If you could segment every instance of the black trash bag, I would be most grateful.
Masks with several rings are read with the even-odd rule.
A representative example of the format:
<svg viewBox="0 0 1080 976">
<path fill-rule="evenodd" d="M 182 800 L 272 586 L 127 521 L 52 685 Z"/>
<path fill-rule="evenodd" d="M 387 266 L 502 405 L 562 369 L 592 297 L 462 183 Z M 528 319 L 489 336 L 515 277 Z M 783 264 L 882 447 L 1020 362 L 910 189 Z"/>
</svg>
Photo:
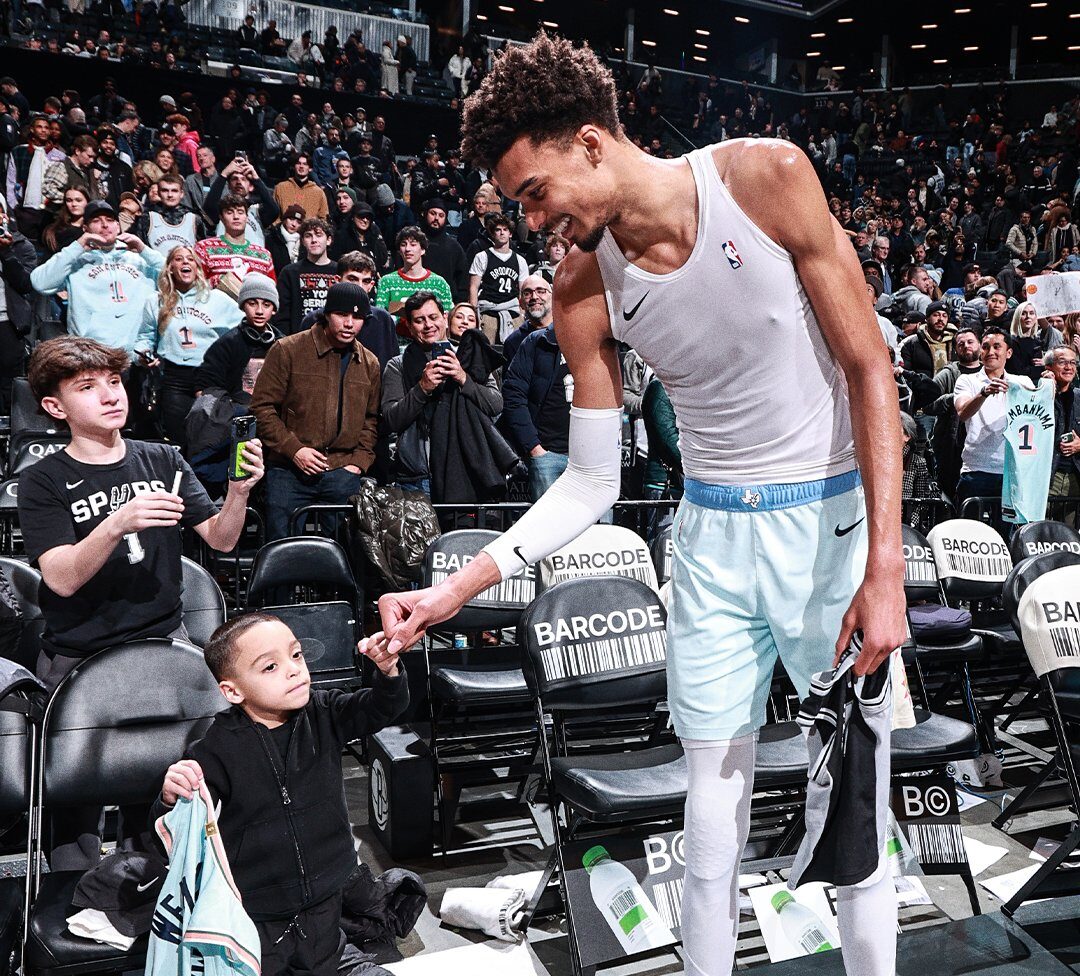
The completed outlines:
<svg viewBox="0 0 1080 976">
<path fill-rule="evenodd" d="M 374 878 L 367 864 L 359 864 L 347 881 L 342 891 L 342 915 L 341 926 L 349 943 L 359 947 L 372 942 L 386 943 L 406 936 L 412 931 L 427 902 L 426 887 L 419 875 L 405 869 L 393 868 Z"/>
</svg>

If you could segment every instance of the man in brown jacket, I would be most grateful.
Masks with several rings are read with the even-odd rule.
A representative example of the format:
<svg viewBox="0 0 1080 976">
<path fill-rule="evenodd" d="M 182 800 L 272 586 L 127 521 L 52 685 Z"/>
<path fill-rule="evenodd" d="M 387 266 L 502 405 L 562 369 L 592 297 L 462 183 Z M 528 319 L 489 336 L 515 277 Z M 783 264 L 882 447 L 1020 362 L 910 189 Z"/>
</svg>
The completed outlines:
<svg viewBox="0 0 1080 976">
<path fill-rule="evenodd" d="M 257 419 L 258 433 L 267 454 L 267 539 L 289 536 L 291 513 L 300 507 L 314 503 L 342 504 L 357 491 L 362 476 L 374 461 L 381 388 L 378 359 L 355 339 L 371 309 L 367 293 L 358 285 L 342 282 L 330 287 L 324 308 L 310 329 L 278 341 L 268 352 L 252 396 L 251 409 Z"/>
</svg>

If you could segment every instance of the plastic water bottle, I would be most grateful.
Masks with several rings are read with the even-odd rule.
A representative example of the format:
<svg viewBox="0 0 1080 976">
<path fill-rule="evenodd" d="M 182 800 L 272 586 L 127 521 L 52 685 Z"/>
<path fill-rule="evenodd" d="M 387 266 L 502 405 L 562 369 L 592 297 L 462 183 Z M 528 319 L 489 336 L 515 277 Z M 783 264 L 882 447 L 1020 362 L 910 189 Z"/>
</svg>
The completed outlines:
<svg viewBox="0 0 1080 976">
<path fill-rule="evenodd" d="M 791 944 L 799 947 L 805 955 L 827 951 L 837 947 L 832 944 L 829 929 L 817 914 L 811 909 L 797 902 L 790 891 L 782 890 L 773 895 L 771 902 L 773 908 L 780 916 L 781 926 L 785 936 Z"/>
<path fill-rule="evenodd" d="M 675 941 L 671 931 L 658 916 L 654 907 L 640 887 L 631 871 L 621 863 L 612 860 L 604 846 L 594 846 L 583 854 L 582 863 L 589 876 L 590 890 L 595 904 L 627 954 L 632 954 L 669 945 Z"/>
</svg>

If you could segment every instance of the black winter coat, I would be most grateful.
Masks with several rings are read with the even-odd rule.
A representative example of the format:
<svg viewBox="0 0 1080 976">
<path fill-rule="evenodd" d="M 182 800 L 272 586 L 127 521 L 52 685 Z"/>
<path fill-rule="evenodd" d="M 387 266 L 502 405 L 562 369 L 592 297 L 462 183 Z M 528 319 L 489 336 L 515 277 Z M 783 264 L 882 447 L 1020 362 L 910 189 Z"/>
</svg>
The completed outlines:
<svg viewBox="0 0 1080 976">
<path fill-rule="evenodd" d="M 203 739 L 193 745 L 185 756 L 199 762 L 213 800 L 222 804 L 218 821 L 228 860 L 246 911 L 253 921 L 290 918 L 340 892 L 357 865 L 346 803 L 341 761 L 343 745 L 387 726 L 406 709 L 410 697 L 404 672 L 390 679 L 378 672 L 372 688 L 350 693 L 337 690 L 312 691 L 308 704 L 288 719 L 292 729 L 284 763 L 270 730 L 234 706 L 215 717 Z M 168 810 L 159 796 L 150 813 L 154 820 Z"/>
</svg>

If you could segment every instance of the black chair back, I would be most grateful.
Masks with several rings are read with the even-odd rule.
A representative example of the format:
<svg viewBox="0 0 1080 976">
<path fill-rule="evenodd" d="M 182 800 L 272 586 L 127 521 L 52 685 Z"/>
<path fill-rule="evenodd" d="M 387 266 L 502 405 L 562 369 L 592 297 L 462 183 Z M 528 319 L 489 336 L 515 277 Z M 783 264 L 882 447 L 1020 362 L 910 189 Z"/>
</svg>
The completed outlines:
<svg viewBox="0 0 1080 976">
<path fill-rule="evenodd" d="M 181 757 L 187 747 L 203 735 L 214 716 L 228 706 L 199 649 L 186 642 L 161 639 L 146 639 L 108 648 L 84 660 L 60 683 L 49 702 L 44 719 L 43 746 L 44 801 L 46 806 L 101 805 L 151 802 L 159 791 L 166 768 Z"/>
<path fill-rule="evenodd" d="M 673 550 L 672 526 L 669 522 L 658 532 L 651 545 L 651 553 L 658 583 L 662 586 L 671 579 L 671 569 Z"/>
<path fill-rule="evenodd" d="M 36 670 L 37 661 L 41 647 L 41 637 L 44 627 L 44 620 L 39 603 L 39 588 L 42 580 L 39 572 L 22 561 L 0 556 L 0 567 L 14 589 L 23 617 L 23 628 L 14 659 L 32 672 Z"/>
<path fill-rule="evenodd" d="M 66 436 L 69 432 L 67 427 L 44 412 L 40 407 L 39 401 L 35 398 L 27 378 L 17 377 L 12 381 L 10 425 L 12 439 L 15 443 L 28 435 L 39 434 Z"/>
<path fill-rule="evenodd" d="M 453 617 L 431 629 L 438 632 L 497 630 L 517 626 L 522 612 L 536 596 L 536 565 L 530 565 L 521 573 L 485 590 L 472 599 Z M 422 579 L 424 587 L 436 585 L 473 560 L 483 548 L 500 535 L 492 530 L 458 530 L 446 533 L 431 543 L 425 555 L 422 570 Z"/>
<path fill-rule="evenodd" d="M 31 792 L 30 757 L 33 737 L 36 733 L 36 725 L 31 716 L 40 718 L 44 703 L 44 693 L 28 689 L 12 690 L 0 700 L 0 818 L 24 813 L 29 809 Z"/>
<path fill-rule="evenodd" d="M 1022 597 L 1030 584 L 1045 574 L 1069 566 L 1080 565 L 1080 554 L 1069 550 L 1058 549 L 1025 558 L 1016 564 L 1005 581 L 1002 593 L 1002 603 L 1017 634 L 1021 633 L 1019 610 Z"/>
<path fill-rule="evenodd" d="M 215 630 L 226 621 L 226 607 L 224 597 L 214 577 L 203 567 L 187 557 L 182 557 L 183 588 L 182 601 L 182 620 L 192 643 L 201 648 L 205 646 Z"/>
<path fill-rule="evenodd" d="M 1002 586 L 1012 567 L 1012 559 L 1007 546 L 998 533 L 988 524 L 972 519 L 959 518 L 948 520 L 935 526 L 928 534 L 939 579 L 947 598 L 965 600 L 986 600 L 1000 597 Z"/>
<path fill-rule="evenodd" d="M 548 709 L 590 710 L 660 701 L 666 694 L 666 612 L 657 594 L 646 584 L 628 577 L 610 576 L 570 579 L 542 592 L 522 616 L 519 637 L 524 649 L 524 674 L 530 690 Z"/>
<path fill-rule="evenodd" d="M 1044 553 L 1060 550 L 1066 550 L 1080 554 L 1080 532 L 1063 522 L 1048 519 L 1025 524 L 1017 528 L 1009 544 L 1009 548 L 1014 564 L 1018 564 L 1021 560 Z"/>
<path fill-rule="evenodd" d="M 338 543 L 330 539 L 316 536 L 301 536 L 272 541 L 261 547 L 254 558 L 246 597 L 250 606 L 262 606 L 273 591 L 282 588 L 300 586 L 322 586 L 340 588 L 350 591 L 350 602 L 355 601 L 356 583 L 344 551 Z"/>
<path fill-rule="evenodd" d="M 930 542 L 921 532 L 905 524 L 902 527 L 902 542 L 905 565 L 904 587 L 906 596 L 909 601 L 923 600 L 928 601 L 940 601 L 940 591 L 938 577 Z"/>
<path fill-rule="evenodd" d="M 69 441 L 46 435 L 38 435 L 32 434 L 20 439 L 17 446 L 13 442 L 9 459 L 8 476 L 16 476 L 28 469 L 45 457 L 62 450 Z"/>
</svg>

